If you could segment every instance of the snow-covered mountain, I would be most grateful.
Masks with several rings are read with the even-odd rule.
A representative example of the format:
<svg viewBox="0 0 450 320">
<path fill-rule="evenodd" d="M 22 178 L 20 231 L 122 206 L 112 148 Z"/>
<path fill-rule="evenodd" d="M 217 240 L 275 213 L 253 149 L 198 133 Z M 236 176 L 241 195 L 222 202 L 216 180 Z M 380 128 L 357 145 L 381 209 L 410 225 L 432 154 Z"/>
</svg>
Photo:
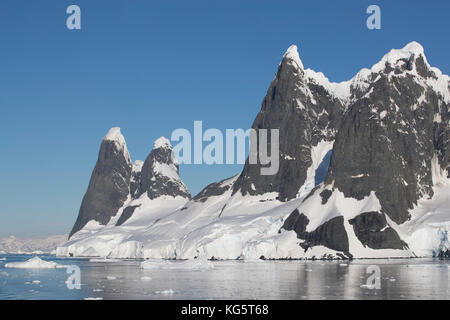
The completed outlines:
<svg viewBox="0 0 450 320">
<path fill-rule="evenodd" d="M 392 50 L 370 69 L 362 69 L 352 80 L 333 84 L 321 73 L 305 69 L 295 46 L 291 46 L 284 55 L 252 127 L 257 130 L 278 128 L 280 139 L 280 165 L 277 175 L 265 176 L 260 174 L 261 165 L 246 163 L 241 174 L 208 186 L 192 199 L 178 175 L 178 167 L 169 142 L 163 138 L 157 140 L 153 150 L 145 162 L 132 163 L 119 128 L 112 128 L 102 143 L 99 158 L 70 240 L 57 250 L 59 255 L 98 256 L 128 258 L 214 258 L 218 259 L 299 258 L 328 258 L 405 257 L 432 255 L 450 248 L 447 233 L 450 228 L 449 127 L 450 78 L 429 65 L 420 44 L 413 42 L 401 49 Z"/>
<path fill-rule="evenodd" d="M 0 238 L 0 253 L 50 253 L 55 251 L 57 247 L 63 245 L 67 239 L 67 235 L 57 235 L 53 236 L 40 238 L 19 238 L 12 236 L 5 238 Z"/>
</svg>

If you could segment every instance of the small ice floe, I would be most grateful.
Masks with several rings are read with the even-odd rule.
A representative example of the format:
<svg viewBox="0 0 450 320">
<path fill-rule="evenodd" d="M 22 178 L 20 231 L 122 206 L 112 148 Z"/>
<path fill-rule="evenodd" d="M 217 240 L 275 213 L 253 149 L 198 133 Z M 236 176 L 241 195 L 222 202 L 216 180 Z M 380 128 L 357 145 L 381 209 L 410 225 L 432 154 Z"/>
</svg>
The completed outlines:
<svg viewBox="0 0 450 320">
<path fill-rule="evenodd" d="M 168 270 L 197 270 L 214 269 L 214 264 L 207 260 L 197 259 L 193 259 L 195 260 L 175 261 L 172 262 L 164 260 L 149 260 L 141 262 L 141 269 Z"/>
<path fill-rule="evenodd" d="M 145 276 L 141 277 L 141 280 L 144 281 L 148 281 L 152 280 L 152 278 L 148 276 Z"/>
<path fill-rule="evenodd" d="M 93 289 L 93 292 L 101 292 L 105 291 L 102 289 L 97 288 Z"/>
<path fill-rule="evenodd" d="M 45 261 L 36 256 L 24 262 L 13 262 L 5 264 L 5 268 L 9 268 L 30 269 L 48 269 L 63 268 L 67 268 L 67 266 L 65 265 L 61 265 L 55 262 L 49 261 Z"/>
<path fill-rule="evenodd" d="M 168 290 L 158 291 L 154 292 L 157 294 L 166 295 L 172 295 L 176 292 L 175 291 L 171 289 L 166 289 Z"/>
<path fill-rule="evenodd" d="M 390 278 L 389 280 L 390 282 L 394 282 L 397 280 L 394 278 Z"/>
<path fill-rule="evenodd" d="M 34 280 L 30 282 L 33 284 L 39 284 L 42 282 L 39 280 Z"/>
<path fill-rule="evenodd" d="M 348 267 L 348 264 L 342 263 L 338 265 L 341 267 Z"/>
<path fill-rule="evenodd" d="M 4 258 L 0 258 L 0 261 L 6 261 L 6 257 L 2 257 Z"/>
<path fill-rule="evenodd" d="M 106 279 L 109 280 L 115 280 L 118 278 L 114 276 L 107 276 Z"/>
<path fill-rule="evenodd" d="M 88 298 L 84 298 L 84 300 L 103 300 L 103 298 L 101 297 L 86 297 Z"/>
</svg>

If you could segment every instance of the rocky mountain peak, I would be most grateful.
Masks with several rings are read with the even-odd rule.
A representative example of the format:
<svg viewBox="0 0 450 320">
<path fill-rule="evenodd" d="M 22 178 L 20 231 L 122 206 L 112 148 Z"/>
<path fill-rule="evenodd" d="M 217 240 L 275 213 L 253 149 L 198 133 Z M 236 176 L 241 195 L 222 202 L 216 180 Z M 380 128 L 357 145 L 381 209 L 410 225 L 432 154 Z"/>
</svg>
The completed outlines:
<svg viewBox="0 0 450 320">
<path fill-rule="evenodd" d="M 299 55 L 297 46 L 295 45 L 291 45 L 287 50 L 283 56 L 283 61 L 285 61 L 295 66 L 300 69 L 304 69 L 303 64 L 301 60 Z"/>
<path fill-rule="evenodd" d="M 118 152 L 122 151 L 125 157 L 127 162 L 131 163 L 131 157 L 128 151 L 125 139 L 121 132 L 121 129 L 118 127 L 112 127 L 108 132 L 103 139 L 103 142 L 113 144 Z"/>
<path fill-rule="evenodd" d="M 163 136 L 155 140 L 154 144 L 153 149 L 157 149 L 161 148 L 164 149 L 168 149 L 172 150 L 172 146 L 169 140 Z"/>
<path fill-rule="evenodd" d="M 94 220 L 105 226 L 125 203 L 128 199 L 130 190 L 130 181 L 132 170 L 132 166 L 131 157 L 127 149 L 125 140 L 118 127 L 114 127 L 108 131 L 101 144 L 98 159 L 92 174 L 88 189 L 83 199 L 80 209 L 78 217 L 69 237 L 84 227 L 89 221 Z"/>
<path fill-rule="evenodd" d="M 136 196 L 138 197 L 145 193 L 151 200 L 162 195 L 170 195 L 174 197 L 179 196 L 185 197 L 190 199 L 191 195 L 179 176 L 179 166 L 174 155 L 171 144 L 168 139 L 161 137 L 155 141 L 153 149 L 143 164 L 141 174 L 139 187 Z"/>
</svg>

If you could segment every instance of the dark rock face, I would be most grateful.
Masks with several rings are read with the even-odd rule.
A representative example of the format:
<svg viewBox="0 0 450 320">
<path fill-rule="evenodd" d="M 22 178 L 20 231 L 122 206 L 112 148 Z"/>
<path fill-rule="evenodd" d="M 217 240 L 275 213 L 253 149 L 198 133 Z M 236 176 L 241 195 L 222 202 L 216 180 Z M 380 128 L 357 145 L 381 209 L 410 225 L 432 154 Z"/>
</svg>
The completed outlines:
<svg viewBox="0 0 450 320">
<path fill-rule="evenodd" d="M 388 226 L 384 213 L 374 212 L 365 212 L 348 221 L 353 227 L 356 236 L 363 245 L 373 249 L 404 249 L 408 247 L 406 243 L 402 241 L 395 230 Z"/>
<path fill-rule="evenodd" d="M 251 164 L 247 161 L 241 174 L 233 187 L 233 193 L 240 192 L 244 194 L 257 195 L 269 192 L 278 192 L 280 200 L 285 201 L 295 198 L 300 188 L 305 182 L 307 175 L 307 170 L 312 163 L 310 148 L 322 140 L 332 141 L 339 125 L 345 108 L 343 104 L 339 99 L 332 95 L 322 86 L 308 79 L 298 57 L 297 49 L 291 47 L 285 55 L 271 84 L 266 96 L 263 101 L 261 110 L 254 121 L 252 128 L 256 130 L 263 129 L 268 129 L 268 150 L 270 150 L 270 129 L 279 129 L 279 138 L 280 162 L 278 174 L 266 176 L 260 174 L 261 164 Z"/>
<path fill-rule="evenodd" d="M 298 209 L 295 209 L 289 216 L 285 221 L 282 227 L 282 229 L 284 229 L 288 231 L 292 230 L 296 232 L 299 238 L 304 239 L 305 237 L 306 232 L 306 228 L 309 223 L 309 219 L 303 214 L 299 213 Z"/>
<path fill-rule="evenodd" d="M 148 198 L 152 200 L 164 195 L 175 197 L 180 196 L 187 199 L 191 199 L 190 193 L 178 175 L 179 169 L 173 154 L 172 147 L 167 139 L 163 138 L 159 138 L 155 143 L 154 147 L 144 163 L 135 163 L 134 169 L 132 174 L 130 190 L 132 199 L 138 199 L 145 193 Z M 134 212 L 140 205 L 130 205 L 123 209 L 123 211 L 116 224 L 118 226 L 122 225 L 131 218 Z"/>
<path fill-rule="evenodd" d="M 321 203 L 324 204 L 326 204 L 328 200 L 332 194 L 332 192 L 333 191 L 326 189 L 320 193 L 320 195 L 322 199 Z"/>
<path fill-rule="evenodd" d="M 131 160 L 119 130 L 120 141 L 104 139 L 101 146 L 97 163 L 93 171 L 87 191 L 82 202 L 77 220 L 69 236 L 69 238 L 75 233 L 83 228 L 90 220 L 94 220 L 105 226 L 110 220 L 126 202 L 128 198 L 130 190 L 130 182 L 132 167 Z"/>
<path fill-rule="evenodd" d="M 377 80 L 370 84 L 367 94 L 350 105 L 336 138 L 326 183 L 331 184 L 334 180 L 334 187 L 343 192 L 346 197 L 361 199 L 369 195 L 370 191 L 374 190 L 382 206 L 383 211 L 395 222 L 401 224 L 409 219 L 409 211 L 420 197 L 433 195 L 431 165 L 434 154 L 438 154 L 441 167 L 448 168 L 448 129 L 444 123 L 434 123 L 434 114 L 438 113 L 447 120 L 448 114 L 448 107 L 440 96 L 430 88 L 421 84 L 414 75 L 406 73 L 408 63 L 400 61 L 395 68 L 387 64 L 385 69 L 377 75 Z M 421 66 L 420 73 L 429 76 L 432 71 L 425 72 Z M 424 63 L 421 55 L 421 60 L 416 62 L 419 66 Z"/>
<path fill-rule="evenodd" d="M 143 162 L 139 161 L 137 161 L 133 164 L 133 168 L 131 176 L 130 185 L 130 194 L 132 199 L 135 199 L 137 196 L 141 179 L 141 174 Z"/>
<path fill-rule="evenodd" d="M 190 193 L 178 175 L 178 165 L 175 160 L 170 142 L 162 137 L 155 142 L 154 148 L 144 163 L 136 161 L 133 165 L 124 140 L 119 128 L 112 128 L 104 138 L 101 146 L 98 160 L 91 177 L 89 186 L 82 203 L 78 217 L 69 237 L 83 228 L 89 221 L 94 220 L 103 225 L 107 224 L 113 216 L 117 215 L 122 208 L 121 214 L 115 225 L 118 226 L 124 224 L 141 204 L 133 204 L 127 205 L 127 201 L 135 200 L 145 193 L 151 200 L 163 195 L 175 197 L 181 196 L 187 199 L 191 198 Z"/>
<path fill-rule="evenodd" d="M 438 255 L 438 258 L 441 259 L 446 259 L 444 260 L 450 259 L 450 250 L 441 250 Z"/>
<path fill-rule="evenodd" d="M 225 183 L 228 181 L 232 179 L 233 178 L 227 178 L 215 183 L 211 183 L 197 194 L 193 199 L 194 201 L 201 202 L 205 202 L 209 197 L 222 195 L 231 188 L 232 184 L 230 183 Z"/>
<path fill-rule="evenodd" d="M 326 189 L 320 193 L 321 205 L 327 204 L 334 191 L 340 191 L 347 197 L 361 200 L 374 191 L 381 205 L 381 212 L 364 212 L 350 221 L 356 235 L 363 245 L 373 249 L 407 249 L 407 245 L 392 228 L 388 226 L 385 215 L 399 225 L 410 219 L 409 212 L 421 197 L 433 197 L 433 167 L 440 166 L 446 176 L 450 176 L 449 149 L 449 109 L 448 98 L 432 82 L 439 80 L 439 75 L 427 64 L 421 46 L 413 43 L 402 49 L 401 53 L 395 52 L 371 69 L 360 74 L 351 81 L 349 95 L 344 112 L 338 122 L 329 168 L 324 182 Z M 283 228 L 295 231 L 303 239 L 307 238 L 305 232 L 308 222 L 295 211 L 287 219 Z M 305 200 L 313 195 L 318 188 L 314 188 Z M 300 141 L 300 146 L 305 143 L 297 136 L 294 141 Z M 314 108 L 314 104 L 308 103 L 307 109 Z"/>
<path fill-rule="evenodd" d="M 179 196 L 191 199 L 191 196 L 187 188 L 178 176 L 179 168 L 175 160 L 172 149 L 167 140 L 167 143 L 159 147 L 155 147 L 145 161 L 142 168 L 139 186 L 136 191 L 136 199 L 146 192 L 149 199 L 154 199 L 166 194 L 174 197 Z M 173 172 L 177 177 L 170 176 Z"/>
<path fill-rule="evenodd" d="M 306 228 L 309 223 L 309 219 L 303 214 L 301 214 L 296 208 L 286 220 L 282 228 L 288 231 L 292 230 L 296 232 L 299 239 L 306 240 L 301 245 L 306 251 L 311 247 L 322 245 L 334 250 L 343 252 L 346 256 L 351 257 L 349 253 L 349 244 L 347 234 L 343 225 L 344 220 L 342 216 L 339 216 L 331 219 L 321 225 L 312 232 L 307 232 Z"/>
<path fill-rule="evenodd" d="M 123 211 L 121 215 L 116 224 L 116 226 L 119 226 L 126 222 L 133 214 L 135 210 L 135 209 L 140 207 L 140 205 L 136 205 L 138 206 L 127 206 Z"/>
</svg>

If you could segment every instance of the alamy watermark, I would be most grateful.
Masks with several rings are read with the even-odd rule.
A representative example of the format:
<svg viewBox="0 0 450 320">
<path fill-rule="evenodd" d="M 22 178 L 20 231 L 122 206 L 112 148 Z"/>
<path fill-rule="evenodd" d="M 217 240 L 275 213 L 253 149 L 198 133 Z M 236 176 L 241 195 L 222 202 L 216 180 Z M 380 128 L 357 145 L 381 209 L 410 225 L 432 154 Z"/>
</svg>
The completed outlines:
<svg viewBox="0 0 450 320">
<path fill-rule="evenodd" d="M 71 5 L 67 7 L 66 12 L 69 15 L 66 20 L 66 27 L 70 30 L 80 30 L 81 28 L 81 10 L 79 6 L 77 5 Z"/>
<path fill-rule="evenodd" d="M 369 265 L 366 270 L 366 274 L 370 274 L 371 275 L 367 278 L 366 283 L 364 287 L 372 290 L 374 289 L 378 289 L 377 290 L 381 289 L 381 270 L 379 266 L 375 265 Z"/>
<path fill-rule="evenodd" d="M 181 128 L 174 130 L 171 135 L 171 142 L 177 142 L 173 149 L 175 155 L 179 162 L 185 164 L 244 164 L 246 161 L 246 151 L 249 150 L 248 157 L 248 164 L 261 164 L 260 175 L 273 175 L 277 173 L 279 169 L 279 129 L 260 129 L 256 130 L 252 128 L 245 131 L 242 129 L 226 129 L 224 135 L 220 129 L 210 128 L 203 132 L 203 125 L 202 121 L 194 121 L 193 136 L 189 130 Z M 204 147 L 203 145 L 204 141 L 208 144 Z M 268 140 L 270 136 L 270 143 Z"/>
<path fill-rule="evenodd" d="M 366 25 L 369 30 L 372 30 L 377 29 L 377 30 L 381 29 L 381 10 L 379 6 L 377 5 L 371 5 L 366 9 L 366 13 L 371 15 L 367 18 L 366 23 Z"/>
<path fill-rule="evenodd" d="M 75 289 L 80 290 L 81 288 L 81 271 L 79 266 L 75 265 L 71 265 L 67 267 L 67 271 L 66 272 L 70 275 L 66 281 L 66 285 L 69 290 L 71 290 Z"/>
<path fill-rule="evenodd" d="M 77 5 L 73 4 L 67 7 L 66 12 L 69 15 L 66 20 L 66 25 L 67 29 L 72 30 L 81 30 L 81 8 Z M 366 10 L 366 14 L 370 14 L 366 21 L 366 25 L 369 30 L 377 29 L 377 30 L 381 29 L 381 8 L 377 5 L 369 5 Z"/>
</svg>

